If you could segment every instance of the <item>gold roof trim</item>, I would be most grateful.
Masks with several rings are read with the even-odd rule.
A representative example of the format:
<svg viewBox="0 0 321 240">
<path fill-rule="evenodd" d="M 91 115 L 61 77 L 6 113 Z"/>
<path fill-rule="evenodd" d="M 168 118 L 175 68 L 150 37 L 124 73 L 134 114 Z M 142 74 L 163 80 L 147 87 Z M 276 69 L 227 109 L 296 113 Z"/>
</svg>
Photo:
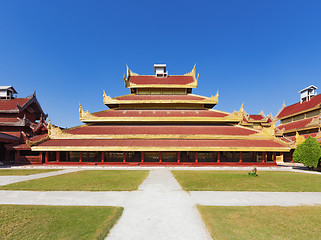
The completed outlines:
<svg viewBox="0 0 321 240">
<path fill-rule="evenodd" d="M 299 144 L 300 144 L 304 142 L 306 139 L 305 140 L 304 136 L 299 135 L 299 134 L 297 131 L 295 137 L 296 141 L 295 139 L 295 144 L 294 144 L 296 148 Z"/>
<path fill-rule="evenodd" d="M 105 90 L 103 92 L 103 100 L 104 104 L 115 103 L 113 102 L 118 100 L 112 98 L 111 97 L 106 95 Z"/>
<path fill-rule="evenodd" d="M 252 134 L 250 135 L 224 135 L 198 134 L 200 135 L 195 134 L 191 135 L 187 134 L 108 134 L 73 134 L 67 133 L 61 130 L 58 134 L 54 136 L 54 139 L 181 139 L 200 140 L 204 139 L 205 140 L 211 140 L 215 139 L 226 140 L 272 140 L 263 135 Z"/>
<path fill-rule="evenodd" d="M 126 67 L 127 76 L 126 78 L 124 73 L 124 77 L 125 87 L 130 87 L 130 83 L 129 80 L 130 76 L 139 76 L 139 74 L 132 72 L 129 68 L 127 64 Z"/>
<path fill-rule="evenodd" d="M 88 111 L 89 110 L 85 111 L 84 111 L 81 104 L 79 104 L 79 117 L 80 121 L 82 121 L 86 119 L 90 119 L 91 118 L 95 116 Z"/>
<path fill-rule="evenodd" d="M 276 121 L 272 121 L 271 124 L 271 126 L 270 127 L 266 127 L 262 129 L 259 133 L 255 134 L 257 136 L 264 136 L 268 138 L 273 138 L 274 140 L 275 136 L 275 131 L 276 125 Z"/>
<path fill-rule="evenodd" d="M 66 133 L 65 133 L 58 127 L 53 126 L 50 121 L 49 119 L 48 122 L 48 135 L 49 139 L 60 139 L 66 136 Z"/>
<path fill-rule="evenodd" d="M 31 151 L 175 151 L 173 152 L 180 151 L 241 151 L 245 152 L 249 151 L 278 152 L 289 152 L 291 148 L 285 147 L 272 147 L 274 148 L 268 147 L 212 147 L 208 146 L 198 147 L 179 147 L 175 146 L 169 147 L 160 147 L 138 146 L 58 146 L 60 147 L 54 146 L 33 146 Z"/>
</svg>

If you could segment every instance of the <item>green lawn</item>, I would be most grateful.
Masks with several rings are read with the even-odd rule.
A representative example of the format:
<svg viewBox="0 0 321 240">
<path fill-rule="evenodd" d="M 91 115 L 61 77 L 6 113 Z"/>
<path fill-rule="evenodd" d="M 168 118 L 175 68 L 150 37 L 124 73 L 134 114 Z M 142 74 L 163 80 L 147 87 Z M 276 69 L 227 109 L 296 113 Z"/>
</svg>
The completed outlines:
<svg viewBox="0 0 321 240">
<path fill-rule="evenodd" d="M 247 239 L 258 240 L 274 239 L 283 240 L 301 240 L 306 239 L 313 240 L 317 240 L 321 239 L 321 224 L 320 220 L 321 216 L 321 206 L 310 206 L 282 207 L 274 206 L 270 207 L 262 206 L 237 207 L 198 206 L 203 219 L 206 224 L 213 239 L 226 240 L 235 239 L 242 240 L 249 240 Z"/>
<path fill-rule="evenodd" d="M 112 227 L 117 221 L 122 214 L 123 208 L 117 207 L 92 207 L 58 206 L 42 206 L 8 205 L 0 205 L 0 239 L 48 239 L 52 240 L 57 239 L 104 239 Z"/>
<path fill-rule="evenodd" d="M 58 171 L 62 169 L 0 169 L 0 176 L 5 176 L 14 175 L 21 176 L 34 174 L 45 173 L 54 171 Z"/>
<path fill-rule="evenodd" d="M 321 175 L 314 175 L 310 174 L 289 172 L 271 171 L 258 171 L 258 177 L 248 176 L 248 171 L 181 171 L 177 170 L 172 172 L 185 191 L 251 191 L 282 192 L 321 192 Z"/>
<path fill-rule="evenodd" d="M 0 190 L 19 190 L 42 191 L 130 191 L 137 190 L 139 185 L 141 184 L 148 174 L 148 171 L 134 170 L 88 170 L 76 172 L 55 176 L 15 183 L 3 186 L 0 186 Z"/>
</svg>

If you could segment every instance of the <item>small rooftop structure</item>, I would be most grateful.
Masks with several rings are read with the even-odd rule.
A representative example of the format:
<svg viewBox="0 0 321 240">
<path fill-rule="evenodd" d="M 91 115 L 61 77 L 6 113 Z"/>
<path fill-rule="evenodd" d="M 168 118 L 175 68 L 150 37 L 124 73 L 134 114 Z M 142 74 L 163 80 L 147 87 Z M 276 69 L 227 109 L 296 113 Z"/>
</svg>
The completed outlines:
<svg viewBox="0 0 321 240">
<path fill-rule="evenodd" d="M 317 95 L 317 92 L 314 91 L 318 88 L 313 85 L 310 85 L 310 86 L 303 89 L 299 91 L 300 95 L 300 103 L 304 102 L 305 101 L 310 101 L 311 97 L 313 97 Z"/>
<path fill-rule="evenodd" d="M 166 64 L 154 64 L 154 71 L 156 75 L 156 77 L 166 77 L 168 76 L 168 72 L 166 72 Z"/>
<path fill-rule="evenodd" d="M 12 87 L 14 86 L 0 86 L 0 99 L 12 99 L 16 97 L 15 94 L 17 94 L 17 91 Z"/>
</svg>

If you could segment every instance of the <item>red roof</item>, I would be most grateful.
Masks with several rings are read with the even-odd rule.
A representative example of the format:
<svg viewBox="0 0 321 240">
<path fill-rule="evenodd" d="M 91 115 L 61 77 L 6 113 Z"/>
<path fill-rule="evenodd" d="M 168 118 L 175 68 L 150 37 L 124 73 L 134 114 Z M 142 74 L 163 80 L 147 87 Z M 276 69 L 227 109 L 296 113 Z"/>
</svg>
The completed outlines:
<svg viewBox="0 0 321 240">
<path fill-rule="evenodd" d="M 31 141 L 35 142 L 43 139 L 47 137 L 49 135 L 47 133 L 43 134 L 37 135 L 31 138 L 30 137 L 30 141 Z"/>
<path fill-rule="evenodd" d="M 92 114 L 98 117 L 225 117 L 229 115 L 226 113 L 221 112 L 213 110 L 108 110 L 100 112 L 99 112 Z"/>
<path fill-rule="evenodd" d="M 130 94 L 132 95 L 119 96 L 121 97 L 116 97 L 113 99 L 122 100 L 127 100 L 125 101 L 132 100 L 136 100 L 134 101 L 141 100 L 187 100 L 185 101 L 192 100 L 203 100 L 208 98 L 206 97 L 194 95 L 189 95 L 191 94 L 185 95 L 142 95 Z"/>
<path fill-rule="evenodd" d="M 310 117 L 312 118 L 308 118 L 293 122 L 284 124 L 278 126 L 277 129 L 282 130 L 284 127 L 285 131 L 286 131 L 294 129 L 298 129 L 303 128 L 308 124 L 312 122 L 311 121 L 316 117 Z"/>
<path fill-rule="evenodd" d="M 17 104 L 18 104 L 22 107 L 25 104 L 31 99 L 29 98 L 14 98 L 16 99 L 12 99 L 6 100 L 7 99 L 0 100 L 0 111 L 11 110 L 18 110 Z"/>
<path fill-rule="evenodd" d="M 11 131 L 1 131 L 1 133 L 2 133 L 13 136 L 13 137 L 20 138 L 21 134 L 21 132 L 19 131 L 14 132 L 16 131 L 9 132 Z"/>
<path fill-rule="evenodd" d="M 19 122 L 20 120 L 16 117 L 14 118 L 0 118 L 0 122 L 7 123 L 8 122 L 12 123 L 13 122 Z"/>
<path fill-rule="evenodd" d="M 178 139 L 52 139 L 37 145 L 40 147 L 64 147 L 68 146 L 73 147 L 91 147 L 95 146 L 100 147 L 179 147 L 189 147 L 193 148 L 198 147 L 238 147 L 249 148 L 264 147 L 271 148 L 271 152 L 275 148 L 284 148 L 284 146 L 277 142 L 270 140 L 210 140 Z"/>
<path fill-rule="evenodd" d="M 256 134 L 257 131 L 236 126 L 222 125 L 207 126 L 205 125 L 201 126 L 189 125 L 152 125 L 148 126 L 144 125 L 117 125 L 85 125 L 87 126 L 72 129 L 65 132 L 72 134 L 82 134 L 105 135 L 133 135 L 137 134 L 160 135 L 167 135 L 171 134 L 176 135 L 237 135 L 249 135 Z"/>
<path fill-rule="evenodd" d="M 315 138 L 316 137 L 318 133 L 316 131 L 315 133 L 301 134 L 299 135 L 302 136 L 306 139 L 308 138 L 308 136 L 314 137 Z M 296 141 L 296 137 L 294 136 L 291 136 L 287 137 L 287 138 L 295 142 Z"/>
<path fill-rule="evenodd" d="M 286 107 L 278 114 L 277 118 L 280 119 L 293 114 L 310 109 L 315 107 L 320 106 L 321 102 L 321 94 L 311 98 L 310 101 L 305 101 L 301 103 L 299 102 L 295 104 Z"/>
<path fill-rule="evenodd" d="M 147 76 L 130 76 L 129 81 L 130 83 L 138 85 L 186 85 L 194 82 L 194 78 L 191 76 L 171 76 L 165 77 Z"/>
<path fill-rule="evenodd" d="M 1 141 L 6 142 L 11 142 L 19 140 L 20 136 L 20 135 L 19 133 L 19 137 L 14 136 L 10 134 L 8 134 L 5 132 L 0 132 L 0 143 Z"/>
<path fill-rule="evenodd" d="M 265 118 L 261 115 L 249 115 L 251 119 L 256 120 L 257 121 L 262 120 Z"/>
</svg>

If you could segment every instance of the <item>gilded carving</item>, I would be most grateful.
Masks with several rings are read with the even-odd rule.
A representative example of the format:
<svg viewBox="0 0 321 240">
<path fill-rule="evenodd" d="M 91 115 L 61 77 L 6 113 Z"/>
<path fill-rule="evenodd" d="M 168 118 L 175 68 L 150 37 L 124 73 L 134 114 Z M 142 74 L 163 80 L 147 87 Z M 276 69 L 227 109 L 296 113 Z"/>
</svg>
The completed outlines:
<svg viewBox="0 0 321 240">
<path fill-rule="evenodd" d="M 295 146 L 297 146 L 305 141 L 305 140 L 304 136 L 299 135 L 298 131 L 297 133 L 296 131 L 295 139 L 296 137 Z"/>
<path fill-rule="evenodd" d="M 273 137 L 274 139 L 275 135 L 276 121 L 272 121 L 271 124 L 271 126 L 270 127 L 266 127 L 264 128 L 258 133 L 255 135 L 258 136 Z"/>
<path fill-rule="evenodd" d="M 212 95 L 209 99 L 214 102 L 217 103 L 218 103 L 219 92 L 218 90 L 215 96 Z"/>
<path fill-rule="evenodd" d="M 93 118 L 94 117 L 96 116 L 92 115 L 89 111 L 84 111 L 81 104 L 79 106 L 79 118 L 81 121 Z"/>
<path fill-rule="evenodd" d="M 105 90 L 103 93 L 103 100 L 104 104 L 107 104 L 112 102 L 113 101 L 115 100 L 109 96 L 106 95 Z"/>
</svg>

